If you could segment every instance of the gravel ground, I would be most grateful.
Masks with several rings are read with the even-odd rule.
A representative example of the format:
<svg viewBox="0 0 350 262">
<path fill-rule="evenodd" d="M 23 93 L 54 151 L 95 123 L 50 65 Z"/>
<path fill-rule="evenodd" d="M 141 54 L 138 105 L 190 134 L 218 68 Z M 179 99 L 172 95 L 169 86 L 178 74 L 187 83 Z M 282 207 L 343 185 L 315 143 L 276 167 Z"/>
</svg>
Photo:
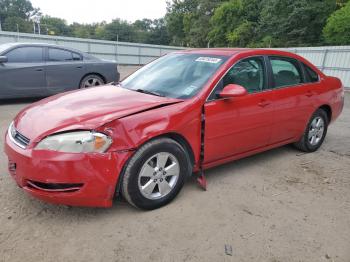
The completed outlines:
<svg viewBox="0 0 350 262">
<path fill-rule="evenodd" d="M 17 112 L 31 101 L 9 101 L 0 106 L 0 253 L 0 261 L 198 261 L 267 261 L 271 262 L 306 261 L 350 261 L 350 93 L 346 93 L 346 106 L 340 118 L 329 128 L 329 132 L 324 144 L 318 152 L 310 154 L 303 154 L 288 146 L 280 148 L 215 168 L 207 171 L 208 191 L 202 192 L 193 180 L 189 180 L 176 199 L 171 204 L 158 210 L 146 212 L 137 210 L 122 201 L 117 201 L 111 209 L 71 208 L 47 204 L 30 197 L 17 187 L 7 173 L 7 161 L 3 152 L 3 136 L 8 125 Z M 120 69 L 124 75 L 130 70 Z"/>
</svg>

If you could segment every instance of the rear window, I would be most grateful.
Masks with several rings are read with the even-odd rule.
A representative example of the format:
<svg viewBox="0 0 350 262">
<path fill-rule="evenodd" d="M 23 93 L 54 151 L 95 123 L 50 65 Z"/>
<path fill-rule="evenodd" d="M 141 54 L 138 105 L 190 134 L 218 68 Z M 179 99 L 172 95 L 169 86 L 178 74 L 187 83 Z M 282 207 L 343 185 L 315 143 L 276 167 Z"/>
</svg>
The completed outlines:
<svg viewBox="0 0 350 262">
<path fill-rule="evenodd" d="M 53 48 L 49 48 L 49 61 L 71 61 L 73 60 L 73 56 L 72 52 L 67 51 L 62 49 Z"/>
<path fill-rule="evenodd" d="M 312 69 L 308 66 L 304 64 L 303 65 L 305 73 L 305 82 L 309 83 L 312 82 L 317 82 L 319 81 L 319 77 L 317 73 Z"/>
<path fill-rule="evenodd" d="M 31 63 L 42 62 L 43 60 L 43 48 L 41 47 L 20 47 L 12 50 L 7 53 L 6 54 L 9 63 Z"/>
</svg>

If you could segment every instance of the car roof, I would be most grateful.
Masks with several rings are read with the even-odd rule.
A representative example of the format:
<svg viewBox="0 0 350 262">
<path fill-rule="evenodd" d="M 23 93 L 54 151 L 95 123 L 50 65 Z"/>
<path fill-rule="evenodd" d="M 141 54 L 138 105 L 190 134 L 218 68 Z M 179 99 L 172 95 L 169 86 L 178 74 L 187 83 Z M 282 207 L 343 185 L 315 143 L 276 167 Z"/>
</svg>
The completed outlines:
<svg viewBox="0 0 350 262">
<path fill-rule="evenodd" d="M 9 48 L 24 46 L 31 46 L 48 47 L 53 47 L 63 49 L 65 49 L 79 53 L 83 53 L 82 52 L 76 49 L 64 46 L 57 45 L 55 44 L 43 43 L 39 43 L 21 42 L 17 42 L 13 43 L 6 43 L 1 45 L 5 46 Z"/>
<path fill-rule="evenodd" d="M 177 51 L 180 53 L 185 53 L 202 54 L 211 55 L 228 56 L 232 56 L 240 54 L 259 55 L 276 55 L 287 56 L 297 58 L 301 58 L 293 53 L 279 50 L 275 49 L 271 49 L 249 48 L 207 48 L 205 49 L 192 49 Z"/>
<path fill-rule="evenodd" d="M 313 69 L 321 75 L 323 74 L 317 67 L 304 58 L 294 53 L 280 50 L 276 49 L 271 49 L 249 48 L 208 48 L 204 49 L 197 49 L 179 50 L 174 53 L 188 53 L 206 55 L 212 55 L 232 57 L 236 57 L 239 59 L 244 58 L 250 56 L 261 56 L 265 55 L 274 56 L 279 56 L 293 58 L 299 60 Z"/>
</svg>

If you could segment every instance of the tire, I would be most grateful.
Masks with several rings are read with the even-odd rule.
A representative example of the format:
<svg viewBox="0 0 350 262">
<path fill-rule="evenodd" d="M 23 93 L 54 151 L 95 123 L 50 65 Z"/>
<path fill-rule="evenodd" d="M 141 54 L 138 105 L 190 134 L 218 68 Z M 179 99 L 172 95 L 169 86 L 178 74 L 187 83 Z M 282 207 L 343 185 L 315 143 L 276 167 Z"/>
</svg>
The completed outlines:
<svg viewBox="0 0 350 262">
<path fill-rule="evenodd" d="M 302 136 L 298 142 L 294 143 L 294 146 L 298 149 L 305 152 L 313 152 L 317 150 L 322 144 L 324 140 L 327 133 L 329 121 L 326 113 L 323 109 L 319 109 L 313 113 Z"/>
<path fill-rule="evenodd" d="M 105 83 L 105 81 L 99 76 L 95 74 L 90 74 L 86 76 L 80 81 L 80 83 L 79 88 L 81 89 L 94 87 L 97 86 L 104 85 Z"/>
<path fill-rule="evenodd" d="M 171 139 L 167 138 L 161 138 L 149 142 L 145 144 L 133 155 L 128 163 L 122 176 L 121 187 L 121 191 L 124 198 L 132 205 L 138 208 L 148 210 L 156 209 L 165 205 L 172 201 L 180 191 L 183 186 L 186 177 L 190 175 L 192 170 L 189 156 L 185 149 L 178 143 Z"/>
</svg>

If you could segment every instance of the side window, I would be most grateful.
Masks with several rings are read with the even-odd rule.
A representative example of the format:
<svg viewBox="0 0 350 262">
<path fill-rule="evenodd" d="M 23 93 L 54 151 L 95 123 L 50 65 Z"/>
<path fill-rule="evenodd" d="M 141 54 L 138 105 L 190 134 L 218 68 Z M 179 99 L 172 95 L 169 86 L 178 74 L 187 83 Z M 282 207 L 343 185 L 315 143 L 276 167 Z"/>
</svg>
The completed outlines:
<svg viewBox="0 0 350 262">
<path fill-rule="evenodd" d="M 10 51 L 6 54 L 9 63 L 31 63 L 42 62 L 43 60 L 43 48 L 41 47 L 20 47 Z"/>
<path fill-rule="evenodd" d="M 251 57 L 253 58 L 248 58 L 240 61 L 227 72 L 223 79 L 223 87 L 229 84 L 237 84 L 242 86 L 250 93 L 258 92 L 265 88 L 265 77 L 264 62 L 262 57 Z"/>
<path fill-rule="evenodd" d="M 73 59 L 73 55 L 71 52 L 61 49 L 53 48 L 49 48 L 48 57 L 50 62 L 51 61 L 72 61 Z"/>
<path fill-rule="evenodd" d="M 77 53 L 73 53 L 75 52 L 71 53 L 73 54 L 73 60 L 76 61 L 81 61 L 82 59 L 81 55 Z"/>
<path fill-rule="evenodd" d="M 317 73 L 312 69 L 308 66 L 304 64 L 303 65 L 305 73 L 305 81 L 308 83 L 313 82 L 317 82 L 319 81 L 319 77 Z"/>
<path fill-rule="evenodd" d="M 301 83 L 302 83 L 302 75 L 297 61 L 292 59 L 284 58 L 270 57 L 270 60 L 275 84 L 275 88 L 279 88 L 280 87 L 297 85 Z"/>
</svg>

